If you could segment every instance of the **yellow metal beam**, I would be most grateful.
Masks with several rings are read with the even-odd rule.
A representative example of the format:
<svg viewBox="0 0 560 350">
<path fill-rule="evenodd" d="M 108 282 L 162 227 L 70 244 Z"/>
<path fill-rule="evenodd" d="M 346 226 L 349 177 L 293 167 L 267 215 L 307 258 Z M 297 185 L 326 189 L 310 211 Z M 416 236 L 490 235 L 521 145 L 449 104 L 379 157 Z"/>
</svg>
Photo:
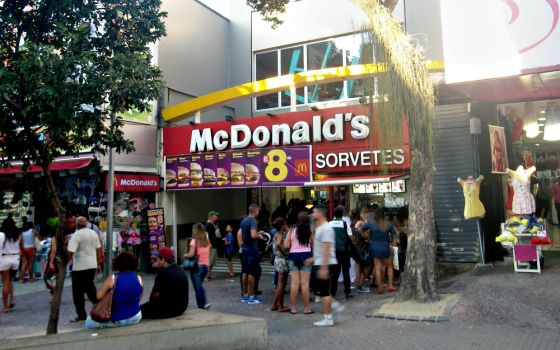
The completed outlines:
<svg viewBox="0 0 560 350">
<path fill-rule="evenodd" d="M 240 100 L 252 98 L 288 89 L 293 86 L 297 88 L 312 85 L 348 80 L 360 79 L 373 74 L 378 74 L 385 71 L 386 69 L 384 64 L 365 64 L 316 70 L 276 77 L 243 84 L 210 93 L 178 104 L 167 108 L 162 111 L 164 121 L 178 120 L 192 115 L 198 112 L 220 107 L 229 103 Z M 428 68 L 432 71 L 442 71 L 444 66 L 442 61 L 427 61 Z"/>
</svg>

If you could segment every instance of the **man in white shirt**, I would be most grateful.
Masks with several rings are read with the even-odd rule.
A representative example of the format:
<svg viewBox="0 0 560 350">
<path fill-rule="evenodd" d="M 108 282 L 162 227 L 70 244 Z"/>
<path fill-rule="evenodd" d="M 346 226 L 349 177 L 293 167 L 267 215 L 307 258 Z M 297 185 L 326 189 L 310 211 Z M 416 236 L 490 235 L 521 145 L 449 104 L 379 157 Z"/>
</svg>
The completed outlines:
<svg viewBox="0 0 560 350">
<path fill-rule="evenodd" d="M 87 228 L 88 222 L 85 217 L 78 217 L 76 221 L 77 229 L 71 238 L 68 244 L 68 250 L 69 260 L 73 258 L 72 279 L 72 285 L 73 299 L 77 314 L 77 316 L 72 322 L 84 322 L 87 317 L 85 307 L 84 292 L 88 297 L 93 304 L 97 303 L 96 290 L 94 282 L 95 276 L 100 266 L 102 259 L 102 249 L 98 235 L 91 229 Z"/>
</svg>

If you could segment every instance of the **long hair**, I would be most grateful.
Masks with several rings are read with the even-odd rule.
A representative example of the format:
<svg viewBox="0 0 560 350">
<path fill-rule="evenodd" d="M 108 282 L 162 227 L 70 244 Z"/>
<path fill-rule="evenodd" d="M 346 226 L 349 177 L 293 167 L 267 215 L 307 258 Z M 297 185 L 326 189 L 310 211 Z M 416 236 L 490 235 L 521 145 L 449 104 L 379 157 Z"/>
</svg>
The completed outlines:
<svg viewBox="0 0 560 350">
<path fill-rule="evenodd" d="M 384 213 L 382 208 L 377 208 L 373 213 L 373 220 L 375 221 L 382 231 L 385 231 L 387 228 L 387 224 Z"/>
<path fill-rule="evenodd" d="M 5 233 L 6 239 L 6 240 L 15 241 L 19 238 L 21 233 L 19 229 L 17 227 L 14 220 L 10 217 L 7 217 L 3 222 L 1 226 L 0 231 Z"/>
<path fill-rule="evenodd" d="M 299 243 L 305 246 L 309 245 L 311 236 L 310 220 L 309 213 L 303 211 L 298 214 L 298 218 L 296 226 L 297 229 L 296 234 Z"/>
<path fill-rule="evenodd" d="M 200 246 L 205 247 L 209 245 L 210 243 L 209 241 L 207 232 L 204 225 L 202 223 L 198 223 L 193 226 L 192 233 L 193 240 L 194 238 Z"/>
</svg>

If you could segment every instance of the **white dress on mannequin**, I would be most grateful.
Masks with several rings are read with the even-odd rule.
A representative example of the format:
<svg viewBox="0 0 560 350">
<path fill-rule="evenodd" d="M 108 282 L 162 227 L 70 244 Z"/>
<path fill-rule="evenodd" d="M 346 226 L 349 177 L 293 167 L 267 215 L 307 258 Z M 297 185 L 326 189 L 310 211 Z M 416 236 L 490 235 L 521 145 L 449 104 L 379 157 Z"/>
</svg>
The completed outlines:
<svg viewBox="0 0 560 350">
<path fill-rule="evenodd" d="M 511 178 L 511 182 L 514 192 L 512 207 L 513 214 L 522 215 L 526 215 L 534 213 L 536 210 L 535 199 L 531 192 L 531 176 L 536 170 L 535 165 L 525 170 L 521 165 L 514 171 L 507 168 L 507 173 Z"/>
</svg>

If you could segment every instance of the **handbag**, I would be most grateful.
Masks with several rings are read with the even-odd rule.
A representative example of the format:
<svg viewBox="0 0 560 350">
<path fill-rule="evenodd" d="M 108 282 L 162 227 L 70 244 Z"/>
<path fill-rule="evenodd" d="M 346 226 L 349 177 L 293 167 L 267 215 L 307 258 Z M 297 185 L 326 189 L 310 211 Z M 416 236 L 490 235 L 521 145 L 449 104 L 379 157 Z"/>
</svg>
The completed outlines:
<svg viewBox="0 0 560 350">
<path fill-rule="evenodd" d="M 111 320 L 112 306 L 114 291 L 116 287 L 116 284 L 118 276 L 113 275 L 113 285 L 101 299 L 98 303 L 94 305 L 90 313 L 91 318 L 95 321 L 102 323 L 107 322 Z"/>
<path fill-rule="evenodd" d="M 198 244 L 195 239 L 195 253 L 193 258 L 190 258 L 184 259 L 183 263 L 183 267 L 185 270 L 196 271 L 198 268 L 198 261 L 197 248 Z"/>
</svg>

